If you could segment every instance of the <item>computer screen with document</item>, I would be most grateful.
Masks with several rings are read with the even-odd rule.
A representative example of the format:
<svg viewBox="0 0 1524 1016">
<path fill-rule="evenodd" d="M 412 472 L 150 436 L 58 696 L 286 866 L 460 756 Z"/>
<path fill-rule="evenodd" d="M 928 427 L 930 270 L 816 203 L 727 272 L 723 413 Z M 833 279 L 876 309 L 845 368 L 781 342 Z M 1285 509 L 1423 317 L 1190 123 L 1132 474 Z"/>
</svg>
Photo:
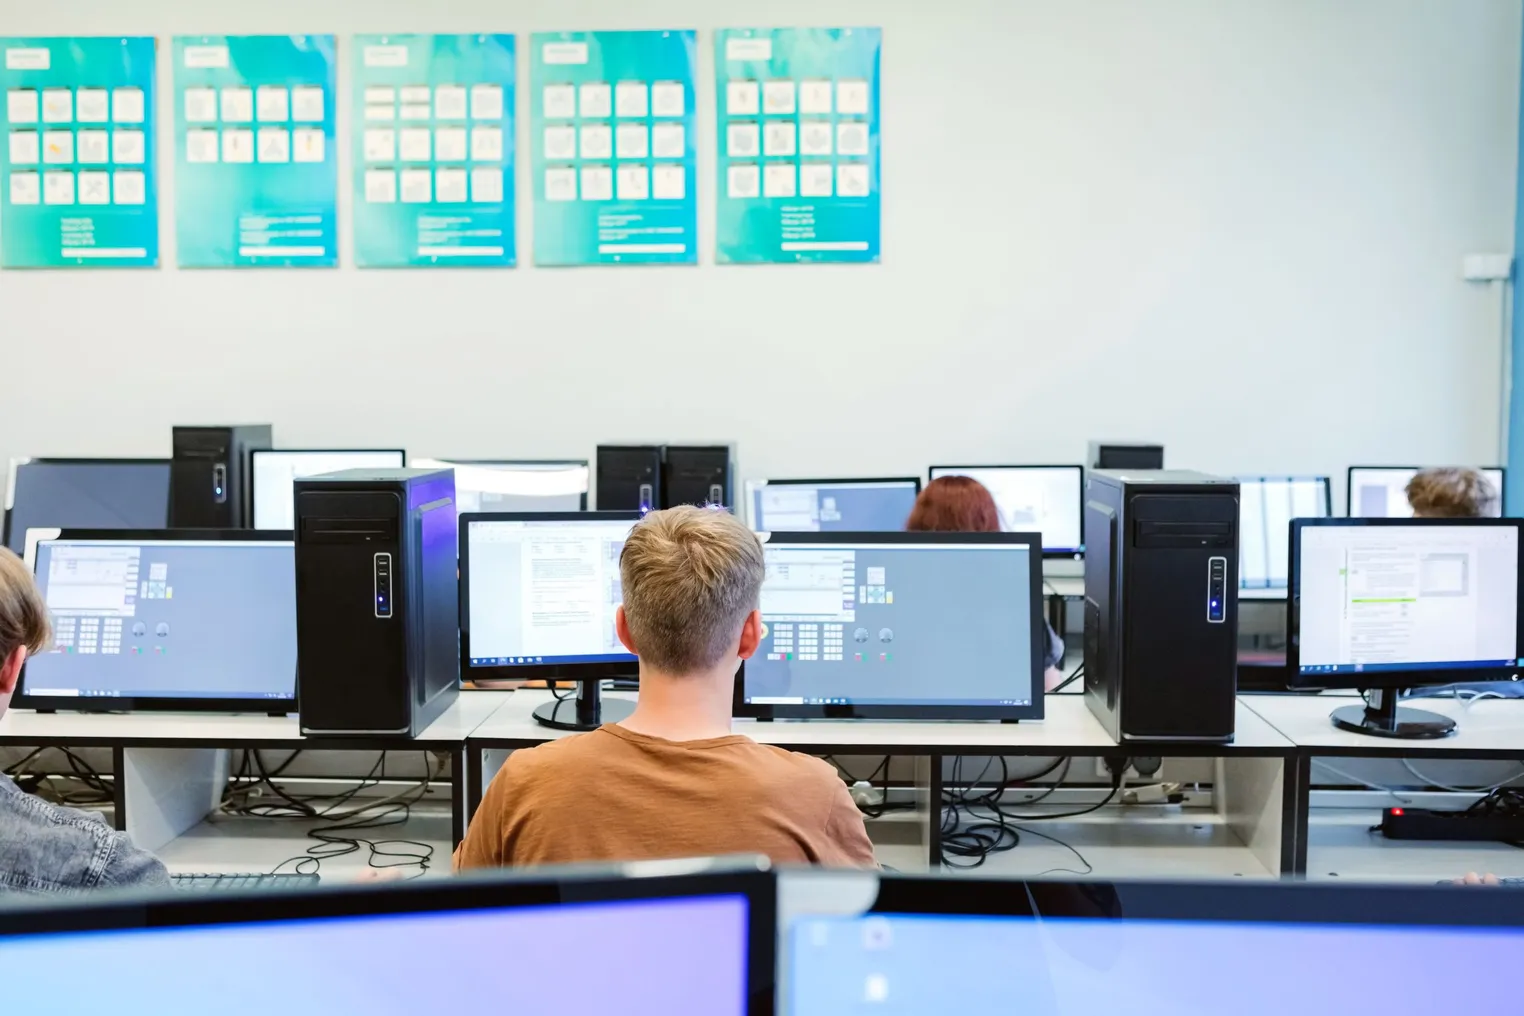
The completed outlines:
<svg viewBox="0 0 1524 1016">
<path fill-rule="evenodd" d="M 412 466 L 422 468 L 454 468 L 458 513 L 497 512 L 572 512 L 586 510 L 590 473 L 587 461 L 577 460 L 560 461 L 432 459 L 414 459 Z"/>
<path fill-rule="evenodd" d="M 988 489 L 996 504 L 1004 532 L 1040 532 L 1045 556 L 1072 556 L 1083 551 L 1083 467 L 1078 465 L 1042 466 L 1006 465 L 1002 466 L 933 466 L 930 470 L 931 480 L 946 476 L 964 476 L 972 478 Z"/>
<path fill-rule="evenodd" d="M 1241 591 L 1277 591 L 1283 595 L 1288 583 L 1290 523 L 1294 518 L 1324 518 L 1331 514 L 1329 477 L 1238 477 L 1240 488 L 1240 556 L 1239 585 Z"/>
<path fill-rule="evenodd" d="M 751 526 L 755 531 L 852 532 L 894 531 L 903 530 L 920 490 L 920 481 L 916 478 L 878 479 L 752 480 L 746 486 Z"/>
<path fill-rule="evenodd" d="M 1420 471 L 1419 467 L 1368 466 L 1352 466 L 1348 469 L 1346 514 L 1350 517 L 1385 518 L 1411 518 L 1413 513 L 1406 494 L 1407 483 Z M 1478 468 L 1492 489 L 1493 498 L 1488 515 L 1499 518 L 1504 512 L 1504 495 L 1505 471 L 1498 467 Z"/>
</svg>

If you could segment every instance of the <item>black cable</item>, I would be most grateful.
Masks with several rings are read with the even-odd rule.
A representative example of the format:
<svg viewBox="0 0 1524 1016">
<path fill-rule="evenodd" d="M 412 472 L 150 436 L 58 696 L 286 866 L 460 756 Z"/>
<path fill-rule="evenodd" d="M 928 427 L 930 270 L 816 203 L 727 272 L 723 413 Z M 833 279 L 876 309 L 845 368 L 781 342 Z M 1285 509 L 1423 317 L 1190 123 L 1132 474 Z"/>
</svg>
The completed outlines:
<svg viewBox="0 0 1524 1016">
<path fill-rule="evenodd" d="M 1094 868 L 1081 852 L 1069 843 L 1049 834 L 1033 829 L 1022 828 L 1019 833 L 1039 837 L 1059 845 L 1070 851 L 1084 867 L 1084 871 L 1067 868 L 1050 868 L 1040 873 L 1039 877 L 1057 873 L 1068 873 L 1080 876 L 1086 876 L 1094 873 Z"/>
<path fill-rule="evenodd" d="M 1052 689 L 1047 692 L 1047 694 L 1053 694 L 1061 691 L 1066 688 L 1075 681 L 1084 676 L 1084 664 L 1083 662 L 1077 666 L 1075 670 L 1062 681 Z"/>
</svg>

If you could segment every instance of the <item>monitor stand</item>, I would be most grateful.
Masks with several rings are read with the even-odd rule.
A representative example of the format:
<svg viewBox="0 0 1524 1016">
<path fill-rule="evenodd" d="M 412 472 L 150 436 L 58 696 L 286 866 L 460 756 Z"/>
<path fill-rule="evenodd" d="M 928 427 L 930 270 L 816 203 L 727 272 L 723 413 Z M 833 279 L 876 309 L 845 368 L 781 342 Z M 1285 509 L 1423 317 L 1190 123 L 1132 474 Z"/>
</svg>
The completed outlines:
<svg viewBox="0 0 1524 1016">
<path fill-rule="evenodd" d="M 1397 688 L 1370 689 L 1370 704 L 1366 705 L 1340 707 L 1331 714 L 1332 724 L 1340 729 L 1363 734 L 1396 739 L 1438 739 L 1452 735 L 1457 727 L 1455 721 L 1438 713 L 1422 710 L 1398 707 L 1400 692 Z"/>
<path fill-rule="evenodd" d="M 595 730 L 604 723 L 615 723 L 627 718 L 634 710 L 634 703 L 622 700 L 603 701 L 601 697 L 600 680 L 592 679 L 580 682 L 575 696 L 542 704 L 533 711 L 534 719 L 540 724 L 554 729 L 583 732 Z"/>
</svg>

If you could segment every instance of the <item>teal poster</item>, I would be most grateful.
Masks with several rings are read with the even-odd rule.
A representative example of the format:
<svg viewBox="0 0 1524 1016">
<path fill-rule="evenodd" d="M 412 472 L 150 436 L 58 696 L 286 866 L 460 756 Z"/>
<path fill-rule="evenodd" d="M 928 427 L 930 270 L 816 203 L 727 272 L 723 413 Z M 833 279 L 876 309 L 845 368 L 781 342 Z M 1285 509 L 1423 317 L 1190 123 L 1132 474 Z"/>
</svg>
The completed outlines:
<svg viewBox="0 0 1524 1016">
<path fill-rule="evenodd" d="M 695 89 L 696 39 L 694 31 L 629 31 L 621 32 L 537 33 L 531 37 L 531 86 L 535 264 L 545 266 L 697 262 L 695 183 Z"/>
<path fill-rule="evenodd" d="M 91 267 L 155 267 L 158 263 L 155 103 L 155 40 L 150 37 L 0 39 L 0 90 L 5 91 L 4 122 L 6 144 L 0 150 L 0 265 L 9 268 Z"/>
<path fill-rule="evenodd" d="M 181 37 L 174 39 L 175 185 L 177 260 L 180 267 L 330 266 L 337 264 L 335 113 L 336 108 L 335 47 L 333 35 Z"/>
<path fill-rule="evenodd" d="M 719 113 L 716 245 L 718 263 L 835 262 L 877 262 L 880 258 L 880 77 L 881 29 L 731 29 L 716 33 L 717 106 Z"/>
<path fill-rule="evenodd" d="M 358 267 L 455 266 L 512 266 L 515 262 L 514 191 L 515 41 L 512 35 L 414 35 L 356 35 L 352 57 L 354 251 Z"/>
</svg>

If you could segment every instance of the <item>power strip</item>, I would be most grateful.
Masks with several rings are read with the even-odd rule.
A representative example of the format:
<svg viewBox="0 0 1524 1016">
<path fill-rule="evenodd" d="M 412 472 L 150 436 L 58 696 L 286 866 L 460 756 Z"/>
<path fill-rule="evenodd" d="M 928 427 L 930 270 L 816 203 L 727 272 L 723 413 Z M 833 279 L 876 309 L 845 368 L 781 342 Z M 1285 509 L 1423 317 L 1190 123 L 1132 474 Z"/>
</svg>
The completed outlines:
<svg viewBox="0 0 1524 1016">
<path fill-rule="evenodd" d="M 1421 841 L 1466 841 L 1524 843 L 1524 816 L 1491 815 L 1461 811 L 1441 811 L 1400 807 L 1384 809 L 1380 829 L 1387 839 Z"/>
</svg>

